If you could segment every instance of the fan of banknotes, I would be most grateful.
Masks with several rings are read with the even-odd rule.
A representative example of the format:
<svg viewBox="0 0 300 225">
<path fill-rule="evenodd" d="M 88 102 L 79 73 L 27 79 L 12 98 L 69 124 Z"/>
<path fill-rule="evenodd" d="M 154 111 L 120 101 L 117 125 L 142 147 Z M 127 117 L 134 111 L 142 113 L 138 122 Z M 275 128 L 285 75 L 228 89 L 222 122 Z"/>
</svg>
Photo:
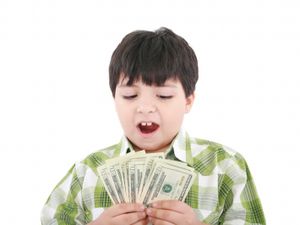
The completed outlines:
<svg viewBox="0 0 300 225">
<path fill-rule="evenodd" d="M 181 162 L 165 159 L 164 158 L 164 153 L 145 153 L 143 150 L 138 152 L 132 152 L 122 157 L 115 158 L 106 160 L 104 165 L 99 166 L 98 171 L 105 188 L 114 204 L 123 203 L 142 203 L 145 205 L 157 200 L 167 200 L 172 199 L 182 201 L 185 199 L 195 177 L 194 169 Z"/>
</svg>

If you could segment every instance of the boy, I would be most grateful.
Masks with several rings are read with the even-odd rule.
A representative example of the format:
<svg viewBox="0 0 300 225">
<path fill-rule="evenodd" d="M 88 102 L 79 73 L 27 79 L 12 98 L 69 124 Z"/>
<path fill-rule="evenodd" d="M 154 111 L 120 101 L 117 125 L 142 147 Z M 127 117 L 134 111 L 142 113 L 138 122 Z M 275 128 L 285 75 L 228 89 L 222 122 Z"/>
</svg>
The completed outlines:
<svg viewBox="0 0 300 225">
<path fill-rule="evenodd" d="M 91 225 L 114 224 L 175 224 L 179 225 L 188 224 L 202 225 L 207 224 L 265 224 L 263 212 L 247 164 L 241 155 L 217 143 L 190 137 L 181 128 L 185 113 L 189 112 L 194 102 L 194 91 L 198 76 L 198 68 L 197 59 L 194 52 L 185 40 L 165 27 L 154 32 L 144 31 L 136 31 L 127 35 L 118 46 L 112 56 L 109 70 L 110 86 L 114 99 L 117 113 L 124 132 L 124 136 L 120 143 L 92 154 L 80 162 L 75 164 L 53 191 L 42 211 L 42 225 L 87 224 Z M 155 202 L 147 208 L 137 203 L 125 203 L 113 205 L 99 177 L 97 168 L 104 163 L 106 159 L 122 156 L 131 151 L 142 151 L 147 153 L 164 152 L 167 159 L 185 162 L 197 172 L 197 176 L 184 202 L 173 200 L 164 200 Z"/>
</svg>

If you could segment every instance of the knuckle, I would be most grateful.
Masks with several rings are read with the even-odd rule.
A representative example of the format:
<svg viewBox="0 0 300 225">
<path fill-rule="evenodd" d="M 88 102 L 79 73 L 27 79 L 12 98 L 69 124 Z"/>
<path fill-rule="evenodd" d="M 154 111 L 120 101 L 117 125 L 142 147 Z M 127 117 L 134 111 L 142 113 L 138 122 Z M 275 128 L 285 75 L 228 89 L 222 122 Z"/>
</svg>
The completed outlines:
<svg viewBox="0 0 300 225">
<path fill-rule="evenodd" d="M 121 222 L 124 224 L 131 224 L 132 222 L 132 215 L 128 214 L 130 215 L 127 215 L 123 217 Z"/>
<path fill-rule="evenodd" d="M 153 217 L 157 217 L 158 215 L 158 210 L 153 208 L 152 210 L 151 208 L 151 216 Z"/>
<path fill-rule="evenodd" d="M 183 205 L 181 204 L 183 203 L 177 200 L 171 200 L 168 202 L 170 206 L 177 207 L 182 207 Z"/>
<path fill-rule="evenodd" d="M 161 214 L 163 214 L 163 218 L 165 218 L 167 220 L 173 219 L 171 218 L 171 214 L 167 211 L 165 211 Z"/>
<path fill-rule="evenodd" d="M 171 219 L 170 218 L 170 213 L 166 210 L 155 210 L 154 215 L 156 217 L 161 218 L 165 220 Z"/>
<path fill-rule="evenodd" d="M 140 219 L 144 218 L 146 216 L 145 212 L 138 212 L 137 214 L 137 218 Z"/>
<path fill-rule="evenodd" d="M 136 212 L 134 213 L 130 213 L 125 215 L 122 221 L 124 225 L 125 224 L 132 224 L 132 223 L 140 220 L 144 218 L 145 217 L 145 213 L 143 212 Z"/>
<path fill-rule="evenodd" d="M 156 219 L 152 221 L 152 224 L 155 225 L 169 225 L 171 224 L 163 220 Z"/>
<path fill-rule="evenodd" d="M 136 225 L 147 225 L 147 220 L 143 219 L 145 220 L 140 220 L 133 224 Z"/>
<path fill-rule="evenodd" d="M 123 210 L 127 207 L 126 206 L 125 204 L 119 204 L 116 206 L 120 209 L 118 210 Z"/>
</svg>

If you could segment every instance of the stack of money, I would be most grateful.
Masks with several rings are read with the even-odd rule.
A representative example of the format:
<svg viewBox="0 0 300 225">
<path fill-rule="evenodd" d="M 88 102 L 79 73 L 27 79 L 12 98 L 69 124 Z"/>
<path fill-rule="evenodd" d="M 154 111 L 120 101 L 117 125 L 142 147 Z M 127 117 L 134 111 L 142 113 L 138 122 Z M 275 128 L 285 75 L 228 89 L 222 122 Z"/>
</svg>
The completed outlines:
<svg viewBox="0 0 300 225">
<path fill-rule="evenodd" d="M 121 157 L 106 160 L 105 164 L 99 167 L 98 171 L 105 188 L 114 204 L 123 203 L 141 203 L 145 205 L 157 200 L 167 200 L 172 199 L 182 201 L 184 200 L 192 184 L 195 177 L 194 169 L 181 162 L 165 159 L 164 158 L 164 153 L 150 153 L 146 154 L 143 150 L 135 153 L 133 152 Z"/>
</svg>

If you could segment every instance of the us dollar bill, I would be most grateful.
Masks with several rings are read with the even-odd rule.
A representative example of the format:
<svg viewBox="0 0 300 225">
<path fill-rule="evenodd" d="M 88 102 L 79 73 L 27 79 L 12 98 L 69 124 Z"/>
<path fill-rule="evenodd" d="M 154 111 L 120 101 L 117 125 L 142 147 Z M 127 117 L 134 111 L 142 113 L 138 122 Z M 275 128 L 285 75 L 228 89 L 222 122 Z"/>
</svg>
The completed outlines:
<svg viewBox="0 0 300 225">
<path fill-rule="evenodd" d="M 133 203 L 137 202 L 137 197 L 139 186 L 141 182 L 142 176 L 144 170 L 146 158 L 147 158 L 147 154 L 140 154 L 142 153 L 133 155 L 126 160 L 125 167 L 126 172 L 125 173 L 126 178 L 125 178 L 127 183 L 126 183 L 129 202 Z"/>
<path fill-rule="evenodd" d="M 195 178 L 195 174 L 193 170 L 186 166 L 185 168 L 183 165 L 172 163 L 169 164 L 162 161 L 156 160 L 155 167 L 150 178 L 148 183 L 141 195 L 142 203 L 146 205 L 154 201 L 159 200 L 167 200 L 172 199 L 182 201 L 184 200 Z"/>
<path fill-rule="evenodd" d="M 115 158 L 106 160 L 105 164 L 101 166 L 98 168 L 98 172 L 106 190 L 112 201 L 115 204 L 121 203 L 128 202 L 128 196 L 126 192 L 124 177 L 124 172 L 121 166 L 122 166 L 123 161 L 127 161 L 125 160 L 130 157 L 136 153 L 130 153 L 123 157 Z M 144 152 L 139 153 L 144 155 Z"/>
<path fill-rule="evenodd" d="M 98 168 L 98 173 L 105 188 L 113 203 L 114 204 L 129 202 L 133 203 L 136 202 L 142 203 L 146 205 L 154 201 L 159 200 L 174 199 L 182 201 L 184 200 L 192 184 L 195 177 L 194 169 L 181 162 L 164 159 L 164 153 L 150 153 L 146 154 L 144 150 L 139 152 L 131 152 L 125 156 L 106 160 L 105 164 Z"/>
<path fill-rule="evenodd" d="M 126 202 L 124 186 L 123 181 L 122 173 L 120 165 L 117 161 L 114 162 L 107 165 L 108 170 L 111 177 L 111 180 L 114 186 L 120 203 L 124 203 Z"/>
<path fill-rule="evenodd" d="M 153 166 L 155 159 L 163 159 L 164 157 L 164 153 L 160 152 L 162 153 L 152 153 L 148 154 L 147 158 L 146 159 L 143 173 L 140 185 L 138 190 L 138 194 L 137 201 L 138 203 L 142 203 L 141 195 L 142 195 L 144 188 L 147 182 L 149 177 L 150 177 L 151 173 L 153 170 Z"/>
<path fill-rule="evenodd" d="M 112 182 L 111 177 L 108 171 L 108 169 L 106 165 L 102 165 L 102 166 L 98 168 L 98 172 L 100 176 L 100 180 L 101 179 L 104 186 L 113 203 L 113 204 L 117 204 L 121 202 L 120 201 L 117 195 L 117 194 L 114 183 Z"/>
</svg>

